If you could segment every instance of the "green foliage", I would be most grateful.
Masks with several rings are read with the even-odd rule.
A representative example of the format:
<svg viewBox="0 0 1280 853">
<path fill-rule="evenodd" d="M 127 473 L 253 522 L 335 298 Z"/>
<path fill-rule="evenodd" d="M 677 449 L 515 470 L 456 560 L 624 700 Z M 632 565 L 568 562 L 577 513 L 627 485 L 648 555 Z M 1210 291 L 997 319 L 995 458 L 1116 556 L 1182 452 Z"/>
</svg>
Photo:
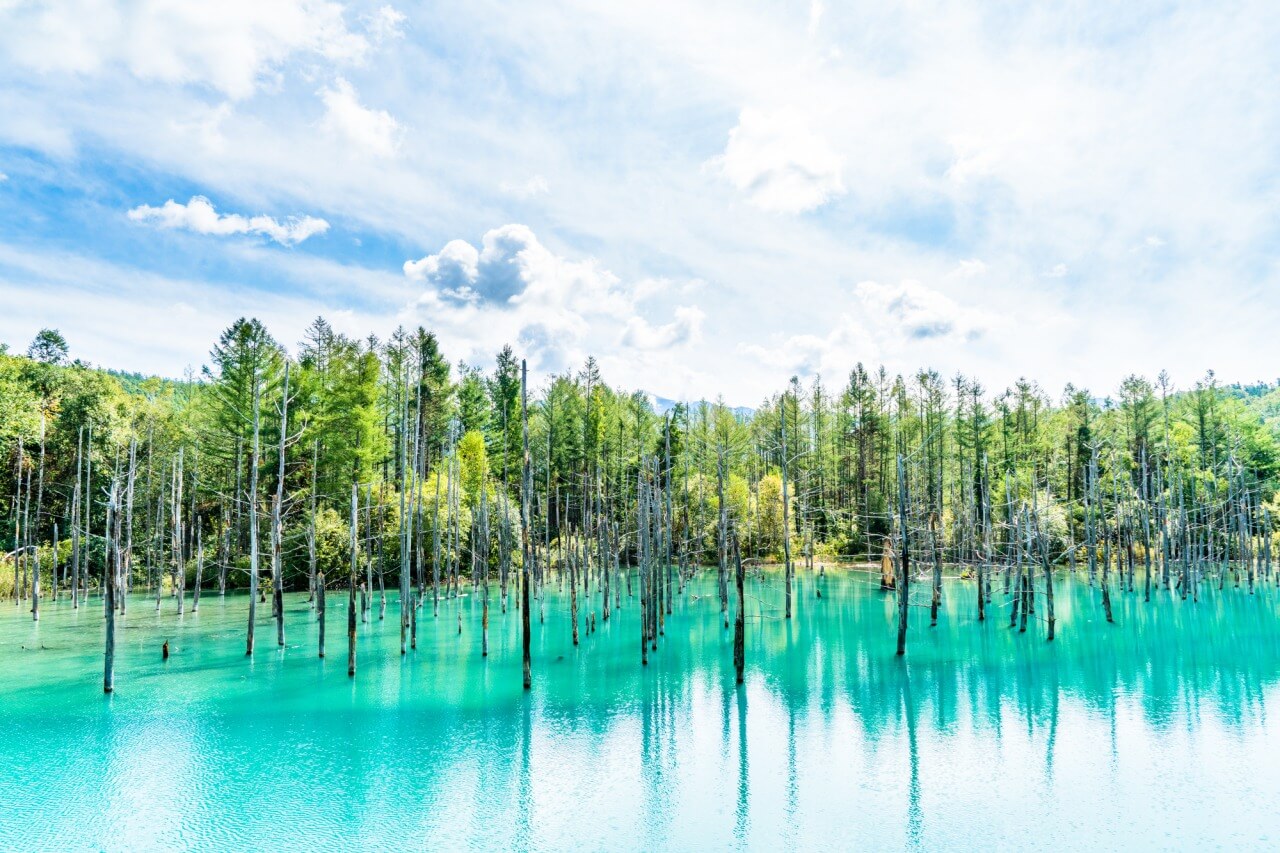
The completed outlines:
<svg viewBox="0 0 1280 853">
<path fill-rule="evenodd" d="M 484 437 L 477 429 L 466 433 L 459 443 L 457 452 L 460 464 L 463 499 L 468 509 L 474 509 L 478 506 L 481 492 L 489 478 L 489 468 Z"/>
<path fill-rule="evenodd" d="M 66 340 L 58 330 L 45 328 L 39 331 L 31 343 L 27 351 L 28 357 L 34 361 L 49 365 L 64 365 L 68 363 L 69 348 Z"/>
<path fill-rule="evenodd" d="M 1247 492 L 1256 505 L 1273 506 L 1280 479 L 1280 386 L 1222 386 L 1211 373 L 1181 393 L 1166 378 L 1127 377 L 1109 401 L 1069 385 L 1057 402 L 1028 379 L 995 394 L 963 375 L 946 380 L 933 370 L 898 376 L 856 365 L 839 387 L 796 379 L 749 415 L 706 400 L 655 413 L 646 394 L 613 389 L 590 359 L 579 369 L 530 383 L 531 540 L 546 543 L 593 516 L 616 526 L 624 556 L 634 549 L 637 488 L 652 477 L 670 492 L 673 546 L 693 562 L 715 562 L 722 506 L 748 557 L 778 557 L 786 535 L 799 544 L 813 535 L 819 554 L 874 559 L 896 533 L 899 454 L 903 455 L 912 520 L 955 556 L 965 542 L 1007 549 L 1012 515 L 1034 505 L 1056 556 L 1083 537 L 1085 495 L 1094 488 L 1104 516 L 1140 495 L 1175 506 Z M 294 583 L 306 570 L 311 502 L 316 504 L 317 560 L 327 575 L 348 571 L 351 483 L 360 485 L 360 561 L 382 552 L 385 571 L 398 572 L 401 525 L 413 519 L 429 553 L 438 532 L 445 557 L 469 566 L 473 519 L 484 495 L 494 538 L 502 518 L 518 529 L 523 453 L 519 359 L 509 346 L 498 353 L 492 373 L 460 364 L 455 377 L 433 333 L 399 328 L 386 341 L 350 339 L 319 318 L 308 328 L 294 361 L 258 320 L 240 319 L 221 335 L 200 378 L 184 382 L 112 373 L 67 360 L 65 342 L 43 332 L 27 357 L 0 352 L 0 452 L 8 485 L 0 491 L 0 541 L 11 550 L 19 439 L 23 442 L 21 475 L 39 486 L 43 421 L 43 483 L 32 524 L 35 540 L 47 543 L 57 522 L 65 551 L 77 482 L 87 509 L 85 545 L 95 577 L 101 572 L 105 497 L 114 478 L 123 493 L 131 445 L 137 454 L 133 516 L 135 567 L 170 559 L 177 457 L 182 453 L 182 523 L 203 533 L 210 580 L 220 562 L 232 564 L 231 583 L 243 582 L 250 541 L 256 535 L 267 565 L 270 504 L 276 488 L 285 368 L 290 367 L 283 483 L 286 583 Z M 249 496 L 255 401 L 259 444 L 258 493 Z M 782 471 L 789 480 L 791 531 L 783 530 Z M 249 501 L 256 500 L 261 529 L 249 530 Z M 989 500 L 989 519 L 977 508 Z"/>
</svg>

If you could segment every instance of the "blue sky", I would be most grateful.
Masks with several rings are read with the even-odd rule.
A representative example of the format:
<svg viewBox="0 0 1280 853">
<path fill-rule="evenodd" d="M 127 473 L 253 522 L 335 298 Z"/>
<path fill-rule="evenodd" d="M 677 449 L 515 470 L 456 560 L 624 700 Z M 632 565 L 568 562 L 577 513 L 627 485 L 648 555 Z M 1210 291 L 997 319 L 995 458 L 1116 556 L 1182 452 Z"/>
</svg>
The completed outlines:
<svg viewBox="0 0 1280 853">
<path fill-rule="evenodd" d="M 218 332 L 240 315 L 257 315 L 289 347 L 317 314 L 360 337 L 415 323 L 437 330 L 450 357 L 484 365 L 508 341 L 540 372 L 566 370 L 595 353 L 610 381 L 673 398 L 715 395 L 750 405 L 797 373 L 840 383 L 854 362 L 975 374 L 993 391 L 1026 374 L 1056 396 L 1068 380 L 1107 395 L 1127 373 L 1167 370 L 1185 387 L 1211 368 L 1227 381 L 1276 377 L 1280 300 L 1274 295 L 1280 228 L 1280 13 L 1272 3 L 1069 3 L 1027 10 L 1005 4 L 646 3 L 343 3 L 314 0 L 233 0 L 217 4 L 0 0 L 0 298 L 0 340 L 20 349 L 41 326 L 62 328 L 78 356 L 107 366 L 177 375 L 202 364 Z"/>
</svg>

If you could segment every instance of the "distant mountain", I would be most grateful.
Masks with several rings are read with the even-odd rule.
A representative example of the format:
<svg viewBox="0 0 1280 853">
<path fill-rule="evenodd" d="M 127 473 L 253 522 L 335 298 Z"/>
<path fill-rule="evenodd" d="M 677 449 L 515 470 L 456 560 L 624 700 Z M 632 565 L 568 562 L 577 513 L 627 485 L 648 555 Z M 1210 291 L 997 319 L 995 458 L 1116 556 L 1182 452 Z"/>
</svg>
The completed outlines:
<svg viewBox="0 0 1280 853">
<path fill-rule="evenodd" d="M 653 411 L 659 415 L 665 415 L 682 402 L 656 395 L 650 392 L 645 392 L 647 398 Z M 728 408 L 737 418 L 745 420 L 755 416 L 756 409 L 750 407 L 739 406 Z M 704 404 L 713 405 L 704 399 L 697 401 L 691 401 L 687 404 L 692 408 Z"/>
</svg>

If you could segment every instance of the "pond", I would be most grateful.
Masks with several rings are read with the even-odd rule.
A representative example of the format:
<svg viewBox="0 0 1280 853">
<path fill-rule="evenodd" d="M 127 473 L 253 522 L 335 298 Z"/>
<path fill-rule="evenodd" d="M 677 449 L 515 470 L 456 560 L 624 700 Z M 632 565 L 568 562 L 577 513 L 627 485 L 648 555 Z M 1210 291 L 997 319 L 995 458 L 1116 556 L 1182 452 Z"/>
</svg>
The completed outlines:
<svg viewBox="0 0 1280 853">
<path fill-rule="evenodd" d="M 642 668 L 634 598 L 603 622 L 593 593 L 596 628 L 573 647 L 565 592 L 549 587 L 533 624 L 534 689 L 522 690 L 518 611 L 502 612 L 495 588 L 488 658 L 481 657 L 479 597 L 472 591 L 421 610 L 417 649 L 401 657 L 397 598 L 359 627 L 357 676 L 346 673 L 346 595 L 330 592 L 326 660 L 317 658 L 314 614 L 303 595 L 286 595 L 287 646 L 277 648 L 269 605 L 259 606 L 258 647 L 251 659 L 243 655 L 247 598 L 205 593 L 198 612 L 177 615 L 175 600 L 131 596 L 119 633 L 115 695 L 102 695 L 102 603 L 43 602 L 40 622 L 10 602 L 0 606 L 0 810 L 4 847 L 15 849 L 589 849 L 966 848 L 1011 845 L 1032 849 L 1214 847 L 1275 848 L 1280 842 L 1280 728 L 1269 724 L 1280 676 L 1276 589 L 1205 591 L 1197 604 L 1169 592 L 1115 594 L 1116 624 L 1105 623 L 1094 588 L 1059 579 L 1057 640 L 1049 644 L 1037 618 L 1024 634 L 1010 629 L 999 589 L 987 622 L 977 623 L 972 583 L 947 581 L 939 626 L 929 628 L 927 607 L 914 607 L 905 660 L 894 656 L 894 601 L 864 574 L 831 571 L 824 577 L 799 573 L 794 619 L 781 619 L 781 578 L 768 572 L 749 579 L 745 686 L 734 687 L 732 640 L 716 598 L 714 572 L 700 576 L 675 602 L 658 650 Z"/>
</svg>

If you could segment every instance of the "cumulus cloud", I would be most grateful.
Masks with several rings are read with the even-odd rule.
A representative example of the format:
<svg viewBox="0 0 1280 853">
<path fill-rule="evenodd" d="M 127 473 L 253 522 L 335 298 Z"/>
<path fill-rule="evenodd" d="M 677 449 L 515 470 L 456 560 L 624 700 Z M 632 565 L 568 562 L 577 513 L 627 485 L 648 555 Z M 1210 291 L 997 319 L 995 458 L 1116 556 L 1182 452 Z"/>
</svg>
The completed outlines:
<svg viewBox="0 0 1280 853">
<path fill-rule="evenodd" d="M 553 252 L 524 224 L 509 224 L 485 232 L 478 247 L 464 240 L 452 240 L 435 253 L 403 263 L 405 276 L 426 286 L 412 311 L 430 315 L 433 322 L 451 326 L 481 350 L 514 340 L 527 350 L 541 370 L 556 370 L 585 356 L 588 344 L 606 351 L 621 341 L 625 347 L 648 350 L 681 346 L 698 338 L 705 315 L 695 306 L 676 306 L 672 321 L 655 325 L 635 315 L 637 301 L 651 293 L 643 283 L 628 286 L 594 259 L 574 260 Z"/>
<path fill-rule="evenodd" d="M 631 304 L 617 277 L 593 260 L 571 261 L 548 250 L 526 225 L 509 224 L 485 232 L 479 249 L 462 240 L 452 240 L 438 253 L 404 263 L 404 272 L 409 278 L 422 281 L 446 300 L 476 304 L 520 306 L 527 310 L 542 308 L 568 309 L 577 312 L 625 316 Z"/>
<path fill-rule="evenodd" d="M 956 336 L 967 338 L 977 337 L 983 332 L 985 323 L 983 316 L 974 310 L 963 308 L 946 295 L 913 280 L 905 280 L 893 286 L 870 281 L 859 282 L 855 290 L 867 313 L 882 328 L 895 329 L 901 334 L 916 340 Z"/>
<path fill-rule="evenodd" d="M 812 210 L 845 193 L 842 175 L 843 161 L 823 137 L 810 130 L 803 115 L 791 108 L 768 114 L 751 108 L 741 111 L 738 125 L 731 130 L 725 152 L 709 161 L 709 165 L 746 196 L 750 203 L 766 211 L 792 214 Z"/>
<path fill-rule="evenodd" d="M 0 50 L 22 65 L 44 73 L 56 72 L 89 75 L 120 66 L 139 79 L 166 83 L 206 85 L 235 100 L 251 96 L 261 82 L 294 54 L 308 54 L 337 62 L 359 62 L 370 47 L 366 38 L 347 29 L 341 4 L 324 0 L 223 0 L 217 3 L 104 3 L 93 0 L 69 0 L 57 3 L 0 3 Z"/>
<path fill-rule="evenodd" d="M 743 345 L 739 350 L 765 365 L 794 373 L 841 375 L 859 361 L 866 363 L 876 359 L 909 357 L 911 366 L 921 366 L 921 345 L 938 341 L 950 345 L 975 341 L 983 336 L 993 321 L 982 311 L 961 305 L 947 295 L 913 280 L 905 280 L 894 285 L 865 280 L 855 287 L 853 301 L 825 334 L 807 333 L 777 338 L 772 343 Z"/>
<path fill-rule="evenodd" d="M 327 131 L 343 139 L 361 151 L 384 157 L 391 157 L 396 153 L 401 133 L 401 127 L 398 121 L 386 111 L 367 108 L 360 103 L 357 92 L 347 80 L 339 77 L 332 86 L 321 89 L 320 95 L 326 109 L 322 124 Z"/>
<path fill-rule="evenodd" d="M 403 266 L 404 274 L 411 279 L 426 281 L 447 296 L 471 302 L 475 292 L 472 286 L 479 278 L 479 251 L 465 240 L 452 240 L 437 254 L 427 256 L 417 261 L 406 261 Z"/>
<path fill-rule="evenodd" d="M 193 196 L 186 205 L 170 199 L 158 208 L 144 204 L 128 211 L 128 219 L 139 222 L 152 222 L 164 228 L 186 230 L 202 234 L 222 236 L 241 234 L 256 234 L 265 236 L 283 245 L 294 245 L 328 230 L 329 225 L 325 220 L 309 216 L 291 216 L 282 221 L 266 215 L 248 217 L 238 214 L 219 214 L 209 200 L 202 196 Z"/>
</svg>

